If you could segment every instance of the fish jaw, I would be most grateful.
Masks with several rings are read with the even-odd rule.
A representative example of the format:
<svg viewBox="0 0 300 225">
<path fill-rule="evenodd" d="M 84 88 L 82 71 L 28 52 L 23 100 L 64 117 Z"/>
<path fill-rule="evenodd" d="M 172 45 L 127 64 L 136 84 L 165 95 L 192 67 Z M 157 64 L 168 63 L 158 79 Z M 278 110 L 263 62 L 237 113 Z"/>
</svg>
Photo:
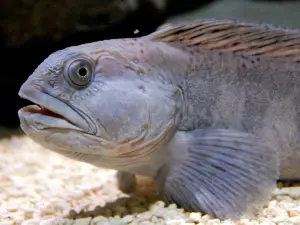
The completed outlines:
<svg viewBox="0 0 300 225">
<path fill-rule="evenodd" d="M 32 128 L 40 130 L 49 129 L 70 129 L 79 131 L 83 132 L 92 133 L 89 123 L 86 119 L 75 110 L 71 107 L 62 101 L 46 93 L 41 91 L 33 86 L 25 82 L 20 89 L 18 93 L 20 97 L 28 100 L 36 104 L 23 107 L 18 112 L 19 117 L 22 129 L 26 132 L 27 130 Z"/>
<path fill-rule="evenodd" d="M 108 138 L 104 135 L 105 131 L 100 128 L 96 129 L 97 133 L 90 129 L 90 121 L 86 120 L 83 115 L 79 113 L 63 101 L 58 99 L 40 88 L 37 84 L 33 85 L 30 79 L 24 83 L 19 92 L 19 96 L 36 104 L 23 107 L 18 112 L 22 130 L 33 140 L 44 147 L 72 159 L 85 162 L 98 167 L 127 171 L 147 176 L 154 176 L 164 160 L 162 147 L 172 138 L 180 119 L 179 113 L 174 113 L 172 108 L 169 109 L 172 115 L 166 117 L 170 119 L 160 128 L 156 128 L 155 134 L 152 134 L 154 124 L 150 122 L 138 136 L 130 137 L 126 139 L 113 139 L 108 134 Z M 170 102 L 174 100 L 168 98 L 168 103 L 177 109 L 180 104 Z M 165 113 L 162 106 L 162 111 L 158 111 L 158 115 L 153 115 L 150 117 L 159 118 L 162 116 L 159 112 Z M 154 110 L 157 101 L 147 101 L 148 103 L 155 104 L 150 108 Z M 174 99 L 178 100 L 180 94 L 177 90 Z M 139 102 L 146 102 L 142 98 Z M 150 91 L 157 94 L 159 91 Z M 162 92 L 167 95 L 168 92 Z M 90 107 L 87 111 L 91 111 Z M 104 103 L 100 101 L 99 104 Z M 112 105 L 110 101 L 107 102 Z"/>
</svg>

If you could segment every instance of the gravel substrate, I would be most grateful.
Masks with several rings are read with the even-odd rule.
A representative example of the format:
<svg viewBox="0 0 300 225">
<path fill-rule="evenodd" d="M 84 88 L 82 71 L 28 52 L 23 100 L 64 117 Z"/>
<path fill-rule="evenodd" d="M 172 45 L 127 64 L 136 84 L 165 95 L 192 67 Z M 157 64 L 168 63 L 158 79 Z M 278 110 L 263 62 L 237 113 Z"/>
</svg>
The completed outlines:
<svg viewBox="0 0 300 225">
<path fill-rule="evenodd" d="M 0 140 L 0 225 L 15 225 L 19 224 L 28 225 L 60 225 L 64 224 L 75 225 L 137 224 L 147 225 L 154 224 L 206 224 L 210 225 L 225 224 L 277 224 L 281 225 L 290 224 L 300 224 L 300 183 L 286 184 L 279 183 L 272 200 L 268 203 L 260 215 L 253 219 L 244 219 L 234 222 L 228 220 L 222 221 L 200 213 L 188 213 L 172 204 L 167 206 L 160 200 L 155 191 L 152 181 L 141 177 L 138 182 L 139 188 L 134 197 L 126 195 L 119 191 L 116 184 L 115 171 L 97 168 L 87 164 L 71 160 L 57 154 L 44 149 L 26 137 L 20 137 Z"/>
</svg>

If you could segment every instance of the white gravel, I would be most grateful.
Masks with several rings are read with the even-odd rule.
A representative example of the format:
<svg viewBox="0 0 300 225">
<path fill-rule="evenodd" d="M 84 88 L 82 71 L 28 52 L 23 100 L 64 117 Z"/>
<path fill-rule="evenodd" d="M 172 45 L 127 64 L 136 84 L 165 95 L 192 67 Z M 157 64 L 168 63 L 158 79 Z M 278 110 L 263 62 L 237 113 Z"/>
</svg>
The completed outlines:
<svg viewBox="0 0 300 225">
<path fill-rule="evenodd" d="M 19 224 L 28 225 L 74 225 L 139 224 L 143 225 L 162 224 L 178 225 L 183 224 L 215 225 L 222 224 L 237 224 L 241 225 L 250 224 L 276 224 L 281 225 L 296 224 L 300 225 L 300 183 L 295 183 L 284 187 L 279 183 L 272 200 L 266 206 L 260 216 L 252 220 L 244 219 L 234 222 L 228 220 L 222 221 L 200 213 L 188 213 L 172 204 L 168 206 L 159 200 L 151 180 L 144 178 L 139 179 L 139 189 L 133 198 L 119 191 L 116 185 L 115 171 L 97 168 L 87 164 L 71 160 L 57 154 L 44 149 L 26 137 L 15 137 L 8 139 L 0 140 L 0 225 L 15 225 Z"/>
</svg>

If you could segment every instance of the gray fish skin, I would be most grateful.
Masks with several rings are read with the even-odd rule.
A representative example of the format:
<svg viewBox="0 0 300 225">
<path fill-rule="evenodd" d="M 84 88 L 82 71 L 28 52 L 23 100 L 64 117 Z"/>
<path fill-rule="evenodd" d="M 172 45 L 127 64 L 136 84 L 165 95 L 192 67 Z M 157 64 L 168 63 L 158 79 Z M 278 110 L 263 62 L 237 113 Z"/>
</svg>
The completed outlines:
<svg viewBox="0 0 300 225">
<path fill-rule="evenodd" d="M 153 177 L 163 199 L 168 203 L 174 202 L 187 210 L 201 211 L 222 219 L 229 218 L 234 219 L 255 213 L 266 203 L 275 187 L 277 179 L 300 179 L 299 120 L 299 107 L 300 43 L 300 31 L 268 26 L 225 20 L 200 20 L 194 23 L 169 27 L 137 39 L 119 39 L 95 42 L 67 48 L 52 54 L 41 63 L 20 89 L 19 95 L 40 106 L 26 106 L 18 111 L 22 130 L 30 137 L 43 146 L 67 157 L 101 167 L 119 170 L 120 188 L 128 192 L 132 191 L 136 184 L 133 174 Z M 85 68 L 84 74 L 78 71 Z"/>
<path fill-rule="evenodd" d="M 185 45 L 181 47 L 193 56 L 190 60 L 189 72 L 185 74 L 184 79 L 181 84 L 185 94 L 184 101 L 186 109 L 186 115 L 180 129 L 187 130 L 198 128 L 219 128 L 232 129 L 254 134 L 264 140 L 278 150 L 280 162 L 280 180 L 300 180 L 300 88 L 300 30 L 292 30 L 265 24 L 261 25 L 225 20 L 218 20 L 215 26 L 221 34 L 214 37 L 217 41 L 213 40 L 209 43 L 199 44 L 197 49 L 190 43 L 191 49 Z M 199 38 L 210 38 L 208 32 L 204 34 L 205 30 L 211 29 L 215 21 L 207 19 L 201 21 L 208 26 L 197 32 L 202 33 Z M 176 43 L 176 35 L 170 34 L 164 37 L 164 32 L 157 31 L 158 35 L 153 35 L 157 40 L 162 32 L 161 42 L 166 38 L 169 42 Z M 239 30 L 234 25 L 246 25 L 245 31 Z M 222 45 L 218 43 L 227 39 L 227 44 Z M 240 41 L 244 46 L 237 48 L 237 43 Z M 194 42 L 197 46 L 197 37 L 194 32 Z M 219 49 L 215 49 L 211 46 L 218 44 Z M 227 37 L 229 33 L 234 33 L 234 37 Z M 244 41 L 241 35 L 248 36 Z M 225 30 L 222 35 L 222 25 Z M 248 33 L 247 32 L 253 32 L 251 37 Z M 178 34 L 180 29 L 175 30 Z M 187 38 L 187 42 L 192 40 Z M 181 32 L 184 33 L 184 27 Z M 180 41 L 184 43 L 185 39 Z"/>
<path fill-rule="evenodd" d="M 300 63 L 293 63 L 288 60 L 280 59 L 277 60 L 263 57 L 247 56 L 242 58 L 238 55 L 230 54 L 207 53 L 203 52 L 198 58 L 198 62 L 203 62 L 204 67 L 200 66 L 197 70 L 201 71 L 200 76 L 190 75 L 184 83 L 185 97 L 185 102 L 187 106 L 187 110 L 184 124 L 181 129 L 207 128 L 205 127 L 233 129 L 254 134 L 262 139 L 267 141 L 279 151 L 280 167 L 280 179 L 287 180 L 300 179 L 300 91 L 299 87 L 300 81 Z M 215 78 L 210 78 L 212 73 Z"/>
</svg>

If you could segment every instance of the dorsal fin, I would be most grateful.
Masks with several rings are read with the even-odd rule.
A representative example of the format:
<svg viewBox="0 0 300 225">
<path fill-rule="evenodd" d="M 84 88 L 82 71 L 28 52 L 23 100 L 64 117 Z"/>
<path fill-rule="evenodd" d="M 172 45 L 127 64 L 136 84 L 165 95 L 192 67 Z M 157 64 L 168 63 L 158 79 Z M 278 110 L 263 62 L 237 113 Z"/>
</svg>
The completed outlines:
<svg viewBox="0 0 300 225">
<path fill-rule="evenodd" d="M 204 20 L 201 20 L 188 24 L 169 26 L 147 36 L 152 40 L 173 43 L 179 43 L 187 46 L 219 50 L 235 52 L 239 52 L 246 55 L 268 55 L 274 57 L 286 57 L 300 59 L 300 30 L 284 28 L 276 26 L 264 24 L 258 24 L 233 20 L 223 20 L 208 19 Z"/>
</svg>

